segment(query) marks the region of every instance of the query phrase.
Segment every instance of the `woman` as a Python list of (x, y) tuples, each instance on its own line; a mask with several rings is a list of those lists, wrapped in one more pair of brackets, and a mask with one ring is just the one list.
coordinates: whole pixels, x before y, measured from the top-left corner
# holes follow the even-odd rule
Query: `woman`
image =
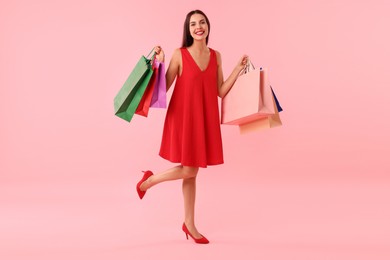
[[(182, 189), (183, 191), (185, 216), (182, 228), (188, 240), (188, 234), (193, 238), (195, 242), (205, 244), (210, 242), (200, 234), (195, 226), (194, 217), (196, 186), (196, 177), (200, 166), (205, 168), (209, 165), (223, 164), (223, 157), (218, 104), (218, 96), (223, 98), (233, 85), (239, 74), (246, 64), (248, 57), (244, 54), (229, 77), (224, 81), (222, 71), (221, 53), (207, 47), (211, 25), (206, 15), (201, 10), (195, 10), (187, 14), (184, 25), (183, 40), (182, 48), (175, 50), (166, 73), (166, 85), (168, 90), (176, 78), (175, 86), (166, 115), (160, 152), (160, 156), (172, 162), (181, 164), (154, 176), (151, 171), (145, 171), (142, 179), (137, 183), (137, 191), (141, 200), (148, 189), (159, 183), (172, 180), (183, 179)], [(155, 49), (157, 60), (164, 62), (164, 52), (158, 45)]]

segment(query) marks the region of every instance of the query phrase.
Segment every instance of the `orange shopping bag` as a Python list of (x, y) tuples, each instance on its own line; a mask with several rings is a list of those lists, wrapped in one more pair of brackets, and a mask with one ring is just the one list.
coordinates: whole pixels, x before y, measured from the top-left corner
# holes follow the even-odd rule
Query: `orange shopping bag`
[(273, 128), (275, 127), (282, 126), (282, 122), (279, 115), (279, 109), (278, 109), (275, 96), (273, 96), (274, 100), (274, 107), (276, 111), (275, 114), (263, 116), (264, 117), (255, 120), (251, 122), (239, 125), (240, 133), (243, 134), (255, 131), (259, 131), (265, 129)]

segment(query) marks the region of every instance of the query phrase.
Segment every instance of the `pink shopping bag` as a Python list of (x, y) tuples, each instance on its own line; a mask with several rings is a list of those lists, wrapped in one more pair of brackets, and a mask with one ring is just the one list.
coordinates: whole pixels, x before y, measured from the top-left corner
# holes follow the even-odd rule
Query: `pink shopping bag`
[(240, 125), (255, 121), (256, 119), (268, 117), (268, 115), (272, 115), (276, 112), (271, 88), (267, 78), (267, 73), (265, 69), (254, 69), (252, 70), (246, 69), (244, 73), (238, 77), (234, 85), (222, 100), (221, 112), (222, 124)]
[(166, 96), (166, 86), (165, 71), (165, 67), (164, 63), (161, 63), (155, 60), (155, 65), (158, 69), (158, 71), (156, 81), (152, 98), (150, 106), (154, 108), (165, 108), (167, 107)]

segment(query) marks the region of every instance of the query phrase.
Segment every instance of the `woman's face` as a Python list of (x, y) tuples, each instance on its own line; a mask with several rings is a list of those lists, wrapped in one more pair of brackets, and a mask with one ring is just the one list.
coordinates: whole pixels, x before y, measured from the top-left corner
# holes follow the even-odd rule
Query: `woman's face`
[(193, 14), (190, 19), (189, 28), (191, 35), (192, 36), (194, 40), (205, 40), (208, 35), (208, 25), (204, 16), (200, 14)]

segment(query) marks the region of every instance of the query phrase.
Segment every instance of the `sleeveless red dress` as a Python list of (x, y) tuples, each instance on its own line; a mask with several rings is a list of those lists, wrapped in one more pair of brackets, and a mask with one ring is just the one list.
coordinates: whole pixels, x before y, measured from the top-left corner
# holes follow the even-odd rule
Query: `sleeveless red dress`
[(172, 162), (179, 163), (184, 166), (201, 167), (207, 167), (207, 165), (215, 165), (223, 163), (223, 154), (218, 103), (218, 81), (217, 60), (215, 51), (210, 48), (210, 59), (207, 67), (203, 72), (199, 67), (186, 48), (181, 48), (182, 62), (183, 66), (181, 75), (177, 76), (176, 83), (169, 105), (166, 116), (160, 150), (160, 156)]

